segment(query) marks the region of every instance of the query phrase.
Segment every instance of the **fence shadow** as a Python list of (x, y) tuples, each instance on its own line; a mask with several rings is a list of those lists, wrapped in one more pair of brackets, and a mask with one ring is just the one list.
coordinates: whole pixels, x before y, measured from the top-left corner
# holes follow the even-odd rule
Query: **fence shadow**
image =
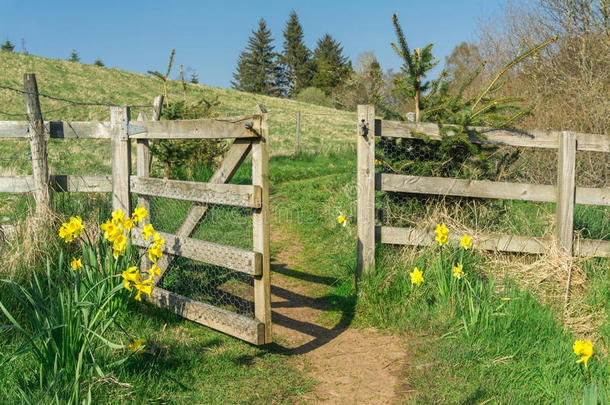
[[(289, 355), (296, 355), (308, 353), (330, 342), (348, 329), (354, 317), (356, 301), (356, 296), (345, 297), (330, 293), (320, 297), (312, 297), (301, 291), (294, 291), (280, 286), (272, 280), (271, 295), (277, 299), (272, 301), (272, 318), (273, 324), (292, 330), (301, 338), (311, 337), (312, 339), (295, 347), (286, 346), (275, 342), (269, 345), (270, 350), (276, 350)], [(300, 280), (329, 286), (334, 284), (339, 280), (332, 277), (319, 276), (289, 268), (285, 265), (280, 263), (272, 263), (272, 271)], [(341, 311), (340, 319), (330, 328), (314, 323), (316, 315), (311, 316), (310, 308), (315, 313), (322, 311), (337, 310)], [(286, 309), (293, 309), (297, 311), (290, 311), (291, 315), (280, 313)]]

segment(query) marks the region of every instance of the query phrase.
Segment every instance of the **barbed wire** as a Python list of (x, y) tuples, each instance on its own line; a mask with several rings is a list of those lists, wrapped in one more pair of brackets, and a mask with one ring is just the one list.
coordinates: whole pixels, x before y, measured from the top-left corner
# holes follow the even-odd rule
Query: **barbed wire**
[[(57, 101), (68, 103), (75, 106), (94, 106), (117, 107), (122, 107), (123, 105), (113, 103), (101, 102), (86, 102), (67, 99), (42, 93), (37, 93), (29, 92), (11, 87), (10, 86), (0, 85), (0, 89), (9, 90), (21, 94), (26, 94), (35, 95)], [(127, 105), (127, 107), (139, 108), (152, 107), (152, 104), (148, 104), (144, 105)]]

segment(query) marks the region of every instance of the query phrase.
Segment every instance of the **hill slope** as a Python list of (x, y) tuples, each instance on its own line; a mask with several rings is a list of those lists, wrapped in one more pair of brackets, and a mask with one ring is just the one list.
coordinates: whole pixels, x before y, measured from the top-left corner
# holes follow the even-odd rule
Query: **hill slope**
[[(160, 81), (147, 75), (61, 60), (50, 59), (16, 53), (0, 52), (0, 85), (23, 89), (23, 73), (28, 72), (36, 73), (39, 91), (44, 94), (77, 101), (135, 105), (151, 104), (155, 94), (162, 94), (162, 85)], [(300, 144), (304, 152), (329, 152), (353, 142), (356, 117), (354, 113), (283, 99), (196, 84), (188, 84), (188, 99), (193, 102), (203, 96), (209, 99), (217, 95), (221, 104), (220, 115), (237, 115), (251, 113), (258, 102), (266, 105), (270, 114), (271, 142), (271, 154), (276, 155), (293, 153), (296, 111), (301, 111), (301, 137)], [(109, 107), (69, 106), (62, 102), (42, 97), (41, 104), (45, 120), (92, 121), (109, 120)], [(5, 89), (0, 89), (0, 111), (4, 113), (21, 114), (25, 109), (22, 95)], [(183, 96), (181, 82), (171, 81), (168, 86), (170, 100), (181, 100)], [(24, 116), (15, 116), (0, 113), (0, 120), (23, 120)], [(140, 111), (145, 111), (150, 117), (149, 109), (134, 108), (131, 115), (135, 118)]]

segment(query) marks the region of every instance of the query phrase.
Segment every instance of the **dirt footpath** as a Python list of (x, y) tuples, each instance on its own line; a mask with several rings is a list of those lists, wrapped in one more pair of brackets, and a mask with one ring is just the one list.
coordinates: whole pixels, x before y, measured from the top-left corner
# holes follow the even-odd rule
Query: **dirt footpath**
[(298, 236), (275, 230), (272, 234), (272, 243), (279, 243), (284, 247), (272, 260), (272, 313), (274, 338), (278, 345), (288, 348), (293, 355), (293, 364), (317, 382), (313, 390), (301, 398), (303, 403), (326, 404), (388, 404), (404, 402), (404, 386), (399, 389), (401, 372), (405, 366), (407, 355), (400, 343), (400, 337), (382, 333), (374, 329), (356, 329), (343, 326), (341, 321), (332, 327), (320, 320), (328, 305), (324, 299), (314, 298), (329, 287), (316, 279), (322, 278), (296, 269), (302, 255), (302, 247), (298, 242)]

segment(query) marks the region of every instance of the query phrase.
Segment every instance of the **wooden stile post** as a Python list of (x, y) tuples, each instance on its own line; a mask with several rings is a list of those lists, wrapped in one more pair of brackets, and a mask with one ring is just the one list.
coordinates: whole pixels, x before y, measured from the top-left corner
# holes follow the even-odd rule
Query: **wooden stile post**
[(557, 197), (556, 214), (557, 240), (565, 254), (571, 255), (573, 248), (573, 227), (575, 196), (575, 169), (576, 153), (577, 147), (575, 133), (564, 131), (559, 138), (558, 161)]
[(111, 141), (112, 165), (112, 178), (113, 210), (120, 208), (130, 216), (131, 211), (130, 188), (131, 160), (131, 145), (128, 132), (130, 117), (130, 111), (129, 107), (110, 107), (112, 128)]
[(299, 154), (299, 146), (300, 126), (300, 111), (296, 111), (296, 120), (295, 139), (295, 156)]
[(358, 242), (357, 278), (361, 275), (363, 271), (370, 271), (374, 269), (375, 263), (375, 168), (374, 164), (375, 158), (375, 111), (373, 105), (358, 105), (357, 145), (357, 216)]
[(269, 133), (267, 111), (264, 106), (259, 104), (256, 109), (253, 129), (260, 134), (260, 138), (252, 142), (252, 185), (262, 187), (262, 194), (261, 198), (262, 204), (261, 208), (253, 210), (253, 245), (254, 251), (262, 254), (262, 275), (254, 277), (254, 292), (255, 318), (264, 324), (264, 340), (259, 343), (272, 343), (271, 320), (270, 284), (270, 226), (269, 193), (268, 139)]
[(28, 124), (33, 172), (33, 182), (35, 186), (34, 196), (36, 204), (36, 213), (39, 214), (43, 213), (50, 209), (49, 186), (49, 175), (44, 124), (39, 99), (37, 84), (35, 74), (27, 72), (24, 76), (24, 81), (25, 103), (28, 120)]

